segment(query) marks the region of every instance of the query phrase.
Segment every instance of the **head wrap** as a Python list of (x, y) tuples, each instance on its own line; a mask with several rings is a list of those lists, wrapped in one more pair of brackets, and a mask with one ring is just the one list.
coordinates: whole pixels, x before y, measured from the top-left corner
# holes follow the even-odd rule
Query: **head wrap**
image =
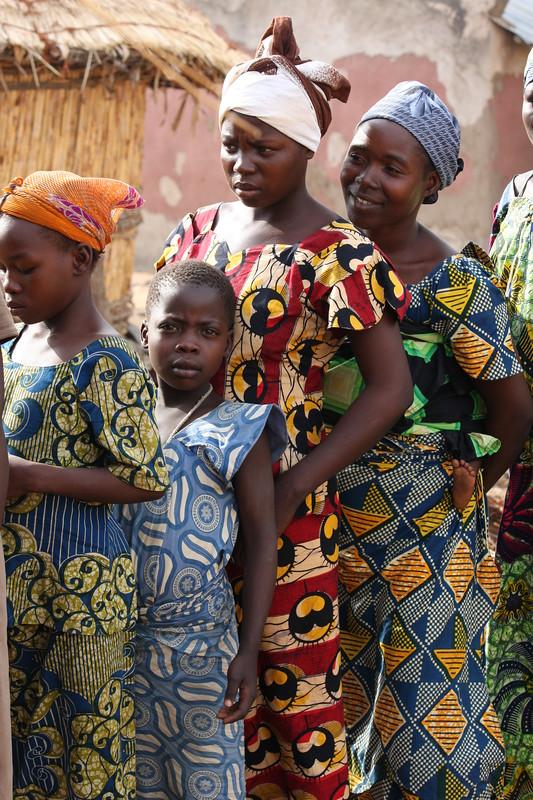
[(524, 89), (529, 83), (533, 82), (533, 47), (529, 53), (526, 63), (524, 71)]
[(56, 231), (76, 242), (87, 244), (101, 252), (110, 241), (118, 220), (123, 210), (141, 207), (144, 201), (135, 188), (121, 181), (106, 178), (84, 177), (65, 171), (37, 171), (24, 178), (14, 178), (4, 190), (4, 195), (0, 201), (1, 212)]
[(220, 126), (227, 112), (231, 111), (255, 117), (268, 124), (305, 147), (315, 152), (331, 121), (331, 112), (328, 101), (333, 98), (346, 102), (350, 92), (350, 82), (333, 67), (323, 62), (301, 60), (289, 17), (276, 17), (264, 34), (254, 59), (235, 66), (228, 74), (224, 82), (219, 112)]
[(399, 124), (411, 133), (425, 150), (440, 178), (442, 188), (449, 186), (463, 168), (463, 161), (459, 158), (460, 140), (460, 127), (456, 118), (438, 96), (426, 86), (416, 81), (405, 81), (398, 84), (362, 116), (361, 123), (376, 118), (382, 118)]

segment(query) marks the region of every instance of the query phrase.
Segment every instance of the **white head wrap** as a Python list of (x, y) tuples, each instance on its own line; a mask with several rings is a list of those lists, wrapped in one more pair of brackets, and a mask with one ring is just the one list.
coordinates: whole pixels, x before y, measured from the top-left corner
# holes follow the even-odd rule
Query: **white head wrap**
[(335, 97), (346, 103), (351, 85), (335, 68), (323, 62), (299, 60), (297, 44), (294, 39), (290, 18), (277, 17), (266, 31), (258, 50), (258, 57), (232, 68), (224, 81), (219, 112), (219, 126), (229, 111), (255, 117), (269, 125), (315, 153), (331, 119), (328, 99)]
[(232, 79), (226, 89), (229, 73), (224, 85), (219, 111), (219, 121), (220, 127), (227, 112), (232, 111), (257, 118), (271, 126), (315, 153), (321, 140), (321, 133), (315, 109), (308, 94), (299, 81), (289, 72), (281, 68), (275, 75), (253, 71), (243, 72), (236, 80)]

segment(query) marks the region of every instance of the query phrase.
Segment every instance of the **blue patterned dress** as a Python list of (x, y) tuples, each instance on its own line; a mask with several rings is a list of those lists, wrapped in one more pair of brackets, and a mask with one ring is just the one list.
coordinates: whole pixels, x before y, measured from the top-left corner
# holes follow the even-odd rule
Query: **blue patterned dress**
[[(485, 434), (485, 406), (472, 381), (505, 379), (522, 371), (513, 350), (504, 298), (493, 281), (485, 253), (469, 245), (463, 252), (445, 259), (418, 283), (408, 286), (412, 300), (400, 327), (414, 385), (414, 401), (389, 434), (355, 463), (343, 469), (338, 477), (342, 513), (340, 534), (339, 593), (343, 685), (352, 795), (361, 800), (492, 800), (503, 764), (503, 747), (497, 717), (488, 697), (484, 660), (484, 632), (498, 595), (499, 581), (494, 562), (487, 549), (485, 503), (480, 473), (469, 503), (461, 514), (452, 504), (452, 456), (470, 460), (492, 452), (498, 442)], [(330, 414), (360, 391), (363, 380), (353, 361), (338, 366), (337, 387), (326, 384), (326, 399)]]
[(285, 446), (285, 421), (277, 406), (224, 403), (172, 436), (164, 447), (172, 485), (165, 497), (150, 503), (127, 506), (122, 509), (122, 525), (130, 533), (137, 571), (139, 599), (139, 621), (137, 629), (137, 668), (135, 682), (137, 725), (137, 797), (153, 800), (241, 800), (244, 796), (244, 747), (242, 722), (224, 725), (216, 716), (223, 703), (229, 665), (238, 650), (238, 638), (233, 594), (225, 569), (234, 547), (238, 529), (237, 507), (231, 481), (265, 428), (270, 436), (273, 462), (279, 458)]
[[(88, 503), (54, 494), (29, 493), (8, 502), (1, 532), (6, 562), (11, 699), (14, 769), (14, 797), (24, 800), (132, 800), (135, 796), (135, 763), (132, 684), (133, 660), (133, 629), (136, 615), (134, 571), (129, 547), (107, 504)], [(10, 345), (4, 345), (5, 383), (4, 429), (9, 452), (22, 458), (68, 468), (102, 467), (125, 483), (154, 492), (167, 487), (167, 474), (153, 413), (156, 390), (132, 349), (122, 338), (111, 336), (95, 340), (70, 360), (51, 366), (26, 366), (12, 360)]]

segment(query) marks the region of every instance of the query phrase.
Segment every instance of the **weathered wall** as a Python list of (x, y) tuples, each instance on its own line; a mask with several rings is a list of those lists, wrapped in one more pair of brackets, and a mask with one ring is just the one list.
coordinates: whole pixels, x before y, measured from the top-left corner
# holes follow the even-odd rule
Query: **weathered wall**
[[(318, 198), (340, 212), (344, 209), (338, 183), (338, 172), (355, 124), (365, 109), (400, 80), (416, 79), (428, 84), (451, 106), (462, 124), (465, 169), (453, 186), (442, 193), (436, 206), (424, 208), (423, 218), (456, 247), (473, 238), (485, 246), (490, 226), (491, 210), (509, 177), (531, 166), (533, 155), (521, 123), (522, 70), (528, 51), (490, 21), (489, 15), (495, 0), (303, 0), (194, 0), (193, 4), (209, 16), (214, 25), (243, 49), (252, 50), (273, 15), (290, 13), (302, 55), (333, 62), (351, 78), (352, 93), (347, 106), (333, 102), (333, 123), (311, 165), (309, 183)], [(191, 103), (184, 112), (175, 131), (173, 127), (180, 101), (180, 92), (170, 91), (148, 97), (143, 187), (146, 200), (145, 220), (139, 235), (137, 264), (146, 268), (159, 253), (163, 239), (182, 214), (200, 205), (231, 197), (218, 162), (218, 132), (213, 112), (200, 109), (195, 125)]]

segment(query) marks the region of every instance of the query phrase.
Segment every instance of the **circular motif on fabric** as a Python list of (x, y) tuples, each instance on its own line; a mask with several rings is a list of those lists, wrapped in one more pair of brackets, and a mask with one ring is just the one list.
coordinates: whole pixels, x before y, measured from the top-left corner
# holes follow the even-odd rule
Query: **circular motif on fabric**
[(217, 502), (211, 495), (203, 494), (195, 498), (193, 503), (191, 512), (193, 520), (199, 530), (206, 533), (212, 532), (219, 525), (220, 519), (220, 510)]
[(281, 751), (276, 737), (270, 728), (266, 724), (261, 724), (246, 740), (246, 767), (251, 770), (258, 772), (269, 769), (280, 761), (281, 757)]
[(293, 543), (285, 534), (281, 534), (278, 538), (277, 543), (277, 582), (289, 575), (293, 568), (295, 555), (295, 548)]
[(201, 451), (201, 458), (208, 468), (219, 471), (223, 462), (223, 457), (221, 449), (212, 445), (203, 445)]
[(302, 375), (307, 376), (313, 364), (313, 358), (316, 350), (320, 344), (319, 339), (302, 339), (298, 341), (297, 346), (290, 349), (287, 354), (290, 363), (297, 372)]
[(227, 594), (221, 592), (209, 598), (208, 603), (208, 611), (210, 615), (218, 620), (222, 616), (230, 617), (227, 611)]
[(293, 449), (300, 453), (307, 453), (310, 447), (320, 444), (321, 438), (321, 433), (323, 421), (320, 406), (315, 401), (307, 399), (302, 403), (294, 405), (289, 411), (286, 419), (289, 442)]
[(191, 567), (186, 567), (178, 572), (173, 581), (172, 587), (173, 589), (173, 593), (176, 598), (193, 595), (201, 589), (202, 585), (202, 575), (198, 569)]
[[(177, 647), (185, 640), (185, 632), (183, 628), (176, 627), (174, 628), (168, 627), (170, 628), (156, 628), (152, 634), (157, 640), (170, 647)], [(168, 604), (171, 608), (175, 610), (174, 604)]]
[(137, 753), (137, 765), (136, 767), (137, 779), (140, 785), (144, 787), (151, 787), (158, 783), (162, 777), (162, 772), (159, 766), (155, 760), (149, 757), (143, 756)]
[(334, 617), (333, 602), (327, 594), (320, 592), (305, 594), (292, 608), (289, 617), (289, 629), (293, 637), (297, 640), (304, 643), (315, 643), (325, 638), (333, 627)]
[(337, 514), (332, 513), (322, 522), (320, 530), (320, 541), (321, 551), (326, 560), (332, 564), (337, 564), (339, 552), (338, 542), (339, 520)]
[(137, 728), (140, 728), (144, 726), (150, 721), (151, 717), (151, 713), (149, 708), (142, 700), (136, 699), (135, 702), (135, 720)]
[(287, 314), (287, 306), (283, 295), (270, 287), (261, 287), (252, 289), (243, 297), (238, 310), (242, 323), (255, 335), (264, 336), (276, 330), (283, 322)]
[(231, 369), (230, 378), (230, 382), (232, 394), (235, 399), (241, 402), (256, 403), (260, 403), (265, 397), (267, 388), (264, 370), (257, 360), (252, 359), (239, 362), (236, 366)]
[(292, 743), (292, 750), (295, 763), (302, 774), (309, 778), (319, 778), (329, 769), (335, 754), (335, 739), (332, 733), (324, 727), (317, 727), (305, 731)]
[(218, 797), (222, 787), (222, 782), (220, 776), (209, 770), (200, 770), (193, 773), (188, 780), (188, 788), (191, 795), (195, 800), (214, 800)]
[(161, 497), (153, 500), (147, 501), (145, 504), (146, 508), (153, 514), (156, 516), (161, 516), (167, 513), (169, 506), (170, 495), (171, 493), (170, 491), (166, 491)]
[(207, 739), (213, 736), (216, 732), (219, 726), (219, 721), (214, 712), (209, 707), (195, 707), (186, 712), (183, 719), (185, 729), (196, 739)]
[(217, 414), (218, 418), (222, 421), (226, 421), (231, 420), (242, 412), (242, 408), (238, 404), (230, 402), (223, 402), (217, 409)]
[(153, 554), (147, 558), (143, 568), (143, 576), (145, 584), (152, 590), (154, 589), (158, 570), (159, 559), (158, 555)]
[(204, 676), (210, 673), (215, 663), (215, 658), (211, 657), (191, 656), (193, 655), (184, 654), (180, 659), (180, 665), (184, 673), (193, 676)]
[(292, 705), (296, 698), (298, 686), (298, 681), (296, 676), (289, 667), (278, 666), (264, 669), (261, 674), (259, 680), (261, 691), (270, 709), (275, 712), (280, 713), (288, 709)]
[(341, 696), (341, 656), (340, 651), (338, 651), (328, 669), (326, 674), (325, 683), (326, 690), (331, 698), (335, 701), (341, 700)]

